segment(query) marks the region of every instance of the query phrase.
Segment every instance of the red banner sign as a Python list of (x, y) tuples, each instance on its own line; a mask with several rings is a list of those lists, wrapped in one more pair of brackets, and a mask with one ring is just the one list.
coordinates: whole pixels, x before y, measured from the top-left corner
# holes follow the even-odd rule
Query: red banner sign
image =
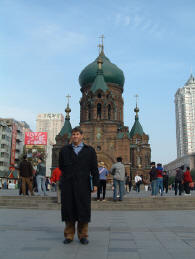
[(12, 129), (12, 140), (11, 151), (11, 155), (10, 164), (13, 165), (15, 164), (15, 159), (16, 145), (17, 129), (17, 128), (16, 124), (13, 124)]
[(47, 132), (25, 132), (25, 145), (47, 145)]

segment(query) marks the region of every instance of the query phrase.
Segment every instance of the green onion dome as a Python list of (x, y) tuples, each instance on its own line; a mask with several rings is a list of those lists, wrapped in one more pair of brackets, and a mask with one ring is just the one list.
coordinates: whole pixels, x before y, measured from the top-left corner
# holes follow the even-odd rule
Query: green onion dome
[[(109, 59), (107, 58), (102, 50), (100, 54), (100, 58), (101, 57), (103, 62), (102, 67), (105, 83), (113, 83), (119, 85), (122, 89), (125, 81), (124, 75), (122, 70), (118, 68), (115, 64), (111, 63)], [(84, 68), (80, 74), (79, 79), (79, 81), (81, 88), (87, 86), (85, 85), (91, 84), (93, 83), (97, 75), (98, 66), (97, 62), (98, 58), (96, 60)]]

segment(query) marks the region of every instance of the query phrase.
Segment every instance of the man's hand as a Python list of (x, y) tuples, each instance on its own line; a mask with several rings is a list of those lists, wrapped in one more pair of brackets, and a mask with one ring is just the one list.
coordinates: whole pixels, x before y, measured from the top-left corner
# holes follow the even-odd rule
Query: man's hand
[(97, 186), (93, 186), (95, 187), (92, 189), (94, 189), (92, 193), (98, 192), (97, 191)]

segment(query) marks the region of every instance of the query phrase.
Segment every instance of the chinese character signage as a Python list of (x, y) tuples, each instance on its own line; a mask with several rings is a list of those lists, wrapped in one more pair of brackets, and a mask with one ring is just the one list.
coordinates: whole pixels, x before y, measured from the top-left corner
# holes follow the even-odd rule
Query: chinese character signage
[(26, 132), (25, 135), (25, 145), (47, 145), (47, 132)]

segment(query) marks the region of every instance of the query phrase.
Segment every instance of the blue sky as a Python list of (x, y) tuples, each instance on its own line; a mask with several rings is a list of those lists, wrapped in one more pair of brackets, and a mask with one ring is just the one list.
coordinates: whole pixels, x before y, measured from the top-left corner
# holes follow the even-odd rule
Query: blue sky
[(12, 117), (18, 120), (25, 120), (35, 131), (36, 114), (44, 112), (59, 112), (63, 114), (67, 101), (65, 96), (69, 93), (72, 97), (70, 101), (72, 126), (76, 126), (79, 122), (79, 100), (81, 95), (78, 77), (83, 68), (97, 58), (99, 38), (101, 34), (105, 35), (104, 47), (106, 56), (114, 63), (123, 70), (125, 76), (124, 95), (124, 121), (126, 126), (132, 127), (134, 120), (135, 94), (139, 95), (138, 103), (140, 110), (139, 117), (145, 133), (149, 134), (152, 151), (152, 161), (166, 163), (176, 158), (175, 110), (174, 103), (174, 95), (177, 89), (185, 84), (189, 77), (191, 72), (195, 74), (195, 1), (191, 0), (152, 0), (148, 1), (142, 0), (82, 0), (0, 0), (0, 87), (1, 91), (0, 112), (0, 117)]

